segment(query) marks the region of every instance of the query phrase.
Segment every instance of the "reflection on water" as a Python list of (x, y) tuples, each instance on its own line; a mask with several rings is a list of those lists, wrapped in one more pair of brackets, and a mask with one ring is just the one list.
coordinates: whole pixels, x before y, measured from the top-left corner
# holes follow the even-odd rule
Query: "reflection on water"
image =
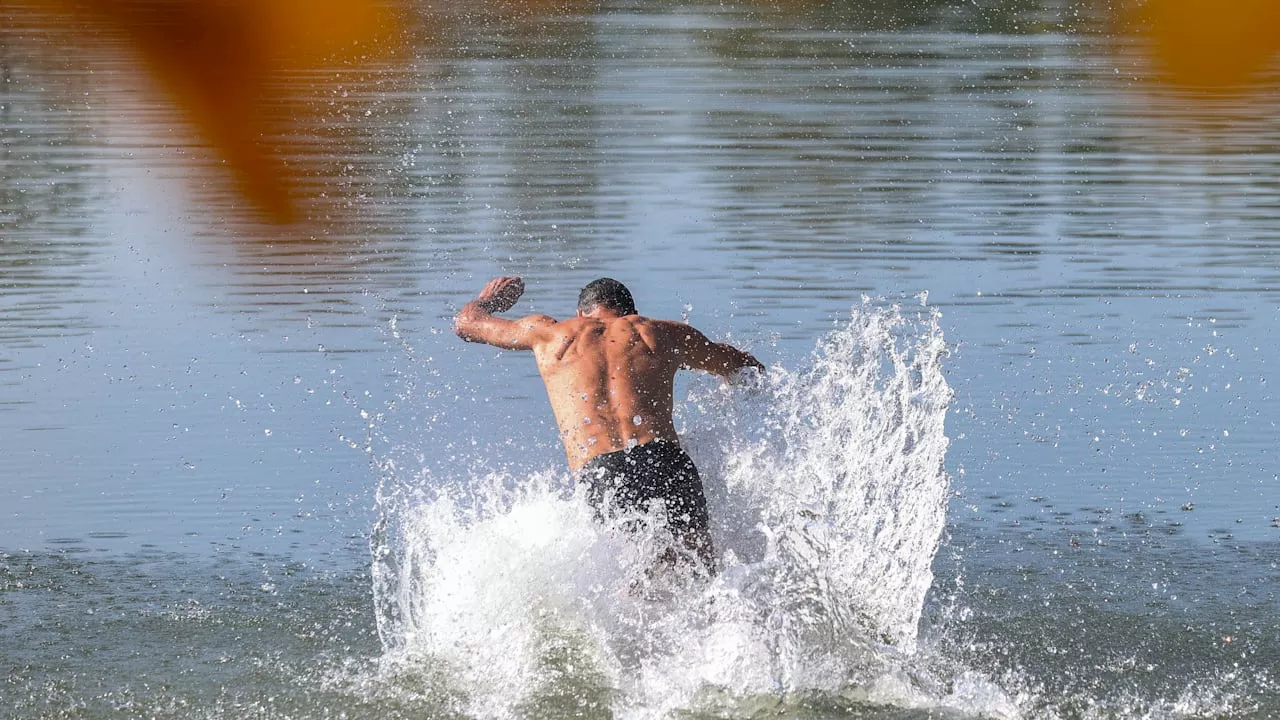
[[(102, 141), (93, 130), (86, 93), (91, 84), (86, 65), (74, 60), (62, 60), (55, 67), (48, 56), (32, 62), (28, 54), (41, 48), (10, 33), (0, 33), (0, 271), (0, 382), (8, 386), (22, 369), (11, 350), (31, 347), (46, 338), (86, 332), (88, 323), (81, 306), (90, 299), (79, 295), (78, 289), (99, 273), (93, 266), (95, 252), (104, 241), (91, 232), (90, 214), (98, 211), (105, 198)], [(21, 403), (21, 398), (4, 397), (4, 404)]]
[[(175, 122), (153, 104), (138, 106), (118, 97), (74, 106), (76, 96), (102, 92), (84, 64), (51, 89), (34, 67), (8, 69), (6, 198), (14, 216), (46, 216), (34, 194), (78, 197), (103, 188), (104, 162), (93, 162), (106, 115), (123, 114), (145, 129), (124, 132), (128, 161), (195, 185), (191, 200), (213, 211), (190, 219), (192, 231), (213, 246), (242, 242), (242, 254), (209, 249), (208, 263), (236, 267), (270, 294), (296, 299), (294, 282), (271, 288), (283, 275), (312, 273), (315, 259), (327, 267), (318, 278), (341, 292), (368, 287), (413, 296), (424, 256), (447, 265), (452, 250), (501, 244), (521, 267), (555, 267), (578, 249), (603, 249), (620, 261), (638, 244), (661, 252), (678, 237), (740, 251), (744, 267), (802, 261), (837, 263), (846, 274), (868, 268), (929, 278), (928, 261), (993, 262), (1031, 269), (1053, 255), (1070, 265), (1061, 294), (1204, 290), (1203, 278), (1170, 268), (1146, 271), (1170, 243), (1207, 251), (1198, 259), (1226, 289), (1264, 291), (1276, 285), (1268, 219), (1276, 210), (1274, 94), (1253, 93), (1189, 104), (1185, 95), (1136, 82), (1141, 61), (1097, 30), (1102, 20), (1049, 7), (995, 12), (938, 3), (822, 8), (802, 4), (780, 8), (618, 10), (586, 14), (528, 12), (477, 16), (464, 11), (432, 11), (411, 64), (294, 75), (289, 84), (307, 89), (306, 110), (317, 119), (293, 139), (298, 160), (319, 160), (310, 178), (317, 192), (341, 193), (345, 201), (321, 207), (302, 227), (264, 229), (244, 220), (239, 201), (177, 163), (169, 142), (144, 137)], [(76, 166), (13, 153), (35, 146)], [(25, 98), (49, 117), (15, 116)], [(1231, 268), (1258, 268), (1265, 274), (1244, 279)], [(85, 222), (67, 198), (64, 216)], [(786, 288), (758, 288), (775, 300)], [(777, 281), (794, 287), (793, 272)]]

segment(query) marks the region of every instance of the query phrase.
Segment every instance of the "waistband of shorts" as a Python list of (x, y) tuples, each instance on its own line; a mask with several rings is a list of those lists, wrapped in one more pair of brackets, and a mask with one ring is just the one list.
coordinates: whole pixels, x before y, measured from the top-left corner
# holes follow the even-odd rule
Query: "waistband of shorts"
[(648, 442), (598, 455), (590, 459), (582, 466), (581, 470), (589, 469), (598, 462), (607, 462), (608, 458), (624, 457), (634, 452), (641, 452), (654, 451), (687, 455), (684, 451), (682, 446), (677, 442), (660, 438), (656, 438)]

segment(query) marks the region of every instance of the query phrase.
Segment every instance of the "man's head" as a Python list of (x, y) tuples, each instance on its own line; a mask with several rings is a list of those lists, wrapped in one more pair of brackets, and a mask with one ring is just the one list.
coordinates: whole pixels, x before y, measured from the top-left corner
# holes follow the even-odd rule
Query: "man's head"
[(633, 298), (630, 292), (622, 283), (610, 278), (600, 278), (586, 285), (580, 292), (578, 303), (578, 311), (580, 315), (588, 315), (596, 309), (608, 310), (621, 316), (636, 314), (636, 310)]

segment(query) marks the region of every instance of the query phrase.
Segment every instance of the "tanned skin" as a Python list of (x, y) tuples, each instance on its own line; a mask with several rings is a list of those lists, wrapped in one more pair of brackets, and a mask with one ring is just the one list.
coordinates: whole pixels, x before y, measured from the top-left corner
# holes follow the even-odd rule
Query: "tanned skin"
[(634, 314), (622, 315), (601, 306), (578, 311), (575, 317), (560, 321), (540, 313), (513, 320), (495, 316), (512, 308), (525, 289), (520, 277), (499, 277), (490, 281), (456, 316), (455, 331), (462, 339), (507, 349), (532, 351), (550, 400), (571, 470), (578, 470), (596, 456), (659, 440), (679, 443), (672, 418), (674, 376), (682, 368), (710, 372), (728, 380), (742, 368), (765, 368), (755, 357), (728, 344), (713, 342), (695, 328), (680, 322), (653, 319)]

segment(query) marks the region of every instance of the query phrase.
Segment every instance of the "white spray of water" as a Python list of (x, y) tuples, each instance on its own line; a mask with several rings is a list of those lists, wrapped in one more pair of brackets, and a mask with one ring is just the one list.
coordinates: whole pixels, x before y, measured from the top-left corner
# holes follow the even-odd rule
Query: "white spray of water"
[(864, 303), (845, 324), (824, 336), (802, 370), (775, 367), (754, 383), (725, 387), (713, 380), (695, 382), (681, 413), (683, 442), (704, 475), (722, 572), (710, 581), (652, 579), (647, 573), (662, 531), (632, 537), (595, 523), (566, 471), (544, 472), (520, 479), (496, 472), (442, 483), (389, 467), (380, 500), (384, 516), (374, 540), (374, 575), (379, 627), (389, 664), (419, 663), (448, 678), (455, 709), (480, 718), (524, 714), (537, 703), (599, 710), (597, 716), (660, 717), (679, 709), (783, 700), (793, 694), (828, 693), (869, 701), (915, 703), (901, 679), (904, 659), (911, 655), (944, 521), (949, 486), (943, 460), (948, 443), (943, 426), (951, 394), (941, 369), (945, 347), (936, 312), (905, 313)]

